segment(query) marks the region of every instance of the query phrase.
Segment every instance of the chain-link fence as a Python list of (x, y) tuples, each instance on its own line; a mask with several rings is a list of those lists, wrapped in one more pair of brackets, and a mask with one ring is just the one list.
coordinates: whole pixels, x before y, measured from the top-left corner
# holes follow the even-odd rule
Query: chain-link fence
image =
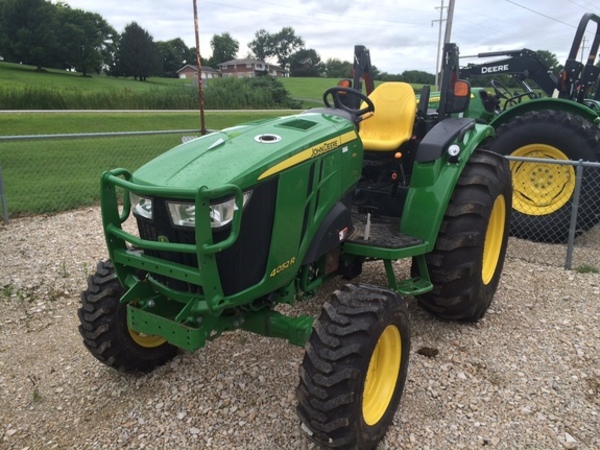
[(172, 131), (101, 133), (56, 135), (12, 136), (0, 137), (0, 196), (3, 200), (1, 205), (5, 221), (10, 217), (58, 212), (78, 207), (95, 204), (99, 201), (100, 189), (100, 176), (103, 171), (119, 167), (123, 167), (133, 171), (146, 162), (182, 142), (187, 137), (200, 135), (199, 130), (174, 130)]
[(555, 266), (564, 265), (565, 268), (580, 268), (593, 270), (600, 267), (600, 243), (599, 238), (600, 224), (600, 163), (577, 161), (508, 157), (513, 179), (513, 209), (511, 225), (511, 242), (509, 246), (511, 256), (528, 261)]
[[(0, 137), (0, 206), (5, 223), (9, 217), (50, 213), (98, 203), (100, 174), (105, 170), (122, 167), (132, 171), (158, 155), (192, 137), (199, 136), (199, 130), (175, 130), (168, 131)], [(513, 210), (510, 241), (508, 252), (509, 257), (555, 266), (600, 268), (600, 225), (596, 226), (600, 221), (600, 163), (508, 157), (513, 175)]]

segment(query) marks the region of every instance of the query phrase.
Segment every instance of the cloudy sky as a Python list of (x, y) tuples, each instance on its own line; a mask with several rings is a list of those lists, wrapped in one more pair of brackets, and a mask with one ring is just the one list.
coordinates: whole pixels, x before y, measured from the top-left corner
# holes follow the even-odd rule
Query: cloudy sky
[[(352, 61), (354, 44), (362, 44), (370, 49), (372, 62), (381, 72), (400, 73), (406, 70), (422, 70), (435, 73), (441, 0), (196, 0), (199, 14), (200, 47), (203, 58), (211, 55), (210, 40), (213, 35), (228, 32), (240, 43), (239, 57), (246, 57), (249, 52), (246, 44), (253, 39), (256, 31), (262, 28), (273, 34), (283, 27), (290, 26), (304, 39), (307, 48), (315, 49), (323, 61), (330, 58)], [(481, 52), (527, 48), (534, 50), (548, 50), (556, 54), (560, 62), (564, 64), (581, 17), (586, 12), (600, 13), (600, 0), (456, 0), (451, 40), (459, 45), (461, 56), (472, 55)], [(190, 48), (195, 46), (193, 11), (193, 0), (63, 0), (72, 7), (99, 13), (120, 33), (128, 23), (135, 21), (152, 35), (156, 42), (181, 37)], [(588, 29), (588, 46), (597, 28), (594, 22)], [(443, 18), (446, 19), (448, 0), (444, 0)], [(442, 31), (443, 40), (446, 24), (444, 20)]]

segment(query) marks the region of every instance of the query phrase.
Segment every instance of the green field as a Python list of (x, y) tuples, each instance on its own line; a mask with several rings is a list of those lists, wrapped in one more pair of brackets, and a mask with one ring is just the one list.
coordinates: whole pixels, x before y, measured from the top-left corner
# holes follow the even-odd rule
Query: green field
[[(101, 75), (95, 75), (88, 77), (84, 77), (79, 73), (69, 72), (56, 69), (48, 69), (43, 72), (39, 72), (32, 66), (4, 62), (0, 62), (0, 89), (7, 88), (20, 88), (33, 85), (44, 86), (64, 91), (99, 92), (106, 89), (119, 90), (130, 90), (142, 92), (160, 88), (191, 85), (191, 80), (171, 78), (150, 77), (147, 82), (136, 81), (131, 78), (118, 78)], [(293, 97), (316, 100), (321, 104), (322, 94), (326, 89), (337, 85), (338, 79), (328, 78), (279, 78)]]
[[(53, 113), (0, 113), (0, 136), (81, 133), (119, 132), (130, 131), (178, 130), (200, 129), (200, 115), (198, 111), (182, 112), (108, 112), (83, 112), (71, 113), (67, 112)], [(250, 111), (230, 112), (205, 111), (205, 128), (210, 129), (221, 129), (241, 123), (264, 118), (281, 116), (282, 112), (272, 111), (248, 112)]]
[[(131, 78), (118, 78), (101, 75), (96, 75), (85, 77), (78, 73), (70, 72), (54, 69), (50, 69), (40, 72), (36, 71), (35, 67), (5, 62), (0, 62), (0, 95), (10, 96), (10, 93), (20, 92), (20, 96), (48, 96), (48, 103), (52, 103), (53, 99), (63, 97), (70, 98), (78, 95), (89, 99), (88, 102), (102, 104), (100, 97), (110, 97), (103, 102), (118, 105), (119, 99), (124, 99), (136, 94), (144, 94), (151, 96), (163, 95), (168, 96), (181, 95), (181, 90), (192, 85), (191, 80), (153, 77), (146, 82), (135, 81)], [(340, 79), (334, 78), (315, 77), (317, 78), (279, 78), (292, 97), (301, 100), (304, 108), (318, 107), (322, 105), (323, 92), (327, 89), (336, 86)], [(423, 85), (412, 85), (418, 93)], [(161, 104), (158, 99), (152, 104)], [(55, 109), (64, 109), (57, 105)]]
[(83, 77), (81, 73), (71, 72), (55, 69), (46, 69), (39, 73), (34, 66), (23, 65), (6, 62), (0, 62), (0, 88), (18, 88), (35, 85), (40, 86), (45, 86), (55, 89), (69, 91), (76, 90), (90, 92), (95, 92), (107, 89), (122, 90), (129, 90), (142, 92), (158, 88), (186, 85), (192, 81), (174, 78), (164, 78), (154, 77), (145, 82), (136, 81), (131, 78), (118, 78), (98, 75)]
[[(3, 175), (8, 214), (12, 217), (45, 213), (54, 213), (97, 203), (99, 199), (99, 179), (102, 172), (112, 168), (123, 167), (133, 171), (144, 163), (182, 142), (182, 136), (199, 136), (198, 131), (189, 133), (142, 136), (97, 137), (76, 139), (66, 137), (19, 140), (0, 140), (0, 167)], [(198, 112), (182, 113), (155, 113), (151, 112), (129, 113), (87, 113), (0, 113), (0, 134), (5, 136), (70, 133), (83, 133), (167, 130), (200, 130)], [(206, 112), (206, 128), (220, 129), (249, 121), (279, 116), (281, 112), (266, 111), (262, 112)]]

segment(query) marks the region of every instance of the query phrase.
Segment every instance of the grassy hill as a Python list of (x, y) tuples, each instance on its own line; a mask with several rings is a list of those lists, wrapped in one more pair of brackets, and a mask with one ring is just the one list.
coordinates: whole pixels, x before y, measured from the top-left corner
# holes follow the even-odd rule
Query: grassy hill
[[(191, 80), (153, 77), (144, 82), (137, 81), (130, 78), (117, 78), (101, 75), (84, 77), (79, 73), (53, 69), (48, 69), (41, 72), (32, 66), (4, 62), (0, 62), (0, 109), (193, 109), (190, 105), (195, 103), (197, 96), (189, 87), (193, 85)], [(323, 93), (326, 89), (336, 86), (339, 78), (279, 78), (292, 97), (301, 101), (303, 108), (321, 106)], [(218, 83), (222, 80), (210, 80), (209, 84)], [(422, 87), (414, 85), (418, 91)]]
[[(5, 109), (161, 109), (191, 109), (191, 104), (195, 103), (197, 95), (195, 90), (187, 89), (194, 84), (188, 79), (151, 77), (145, 82), (136, 81), (131, 78), (118, 78), (102, 75), (83, 77), (80, 73), (51, 69), (40, 72), (35, 67), (5, 62), (0, 62), (0, 108)], [(327, 88), (335, 85), (337, 81), (323, 78), (309, 79), (281, 79), (291, 95), (306, 102), (305, 107), (321, 105), (322, 92)], [(209, 83), (231, 82), (233, 80), (210, 80)]]
[(4, 62), (0, 62), (0, 89), (11, 88), (21, 88), (31, 86), (41, 86), (68, 91), (97, 92), (108, 89), (119, 90), (130, 90), (142, 92), (158, 88), (167, 87), (189, 85), (191, 81), (172, 78), (151, 78), (146, 82), (135, 81), (131, 78), (119, 78), (104, 76), (93, 76), (83, 77), (81, 73), (71, 72), (55, 69), (46, 69), (40, 72), (33, 66)]

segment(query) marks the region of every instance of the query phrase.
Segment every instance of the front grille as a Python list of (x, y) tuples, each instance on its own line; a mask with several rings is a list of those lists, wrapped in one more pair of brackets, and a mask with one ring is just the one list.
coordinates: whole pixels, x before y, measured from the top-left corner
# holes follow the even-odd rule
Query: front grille
[[(168, 221), (168, 226), (164, 226), (165, 220), (159, 220), (151, 221), (145, 218), (137, 217), (137, 221), (140, 237), (146, 240), (157, 241), (161, 238), (173, 243), (182, 243), (195, 244), (195, 237), (193, 228), (188, 230), (174, 227)], [(192, 254), (175, 252), (170, 252), (151, 250), (145, 250), (144, 253), (150, 256), (169, 261), (196, 268), (198, 267), (196, 256)], [(185, 292), (202, 293), (201, 287), (168, 277), (160, 275), (152, 275), (155, 279), (172, 289)], [(154, 214), (159, 217), (159, 210), (161, 214), (166, 213), (166, 205), (162, 199), (154, 199)]]
[[(228, 296), (241, 291), (259, 282), (264, 277), (269, 251), (273, 224), (277, 186), (277, 177), (256, 186), (251, 197), (243, 211), (239, 237), (235, 244), (216, 255), (217, 267), (224, 294)], [(177, 227), (172, 224), (165, 199), (153, 198), (153, 220), (137, 217), (139, 231), (141, 239), (156, 241), (165, 239), (173, 243), (195, 244), (195, 232), (194, 228)], [(195, 268), (199, 265), (195, 254), (149, 250), (144, 250), (147, 255)], [(186, 292), (202, 292), (201, 287), (163, 276), (153, 275), (155, 279), (173, 289)], [(224, 241), (230, 234), (231, 226), (226, 226), (213, 232), (213, 242)]]

